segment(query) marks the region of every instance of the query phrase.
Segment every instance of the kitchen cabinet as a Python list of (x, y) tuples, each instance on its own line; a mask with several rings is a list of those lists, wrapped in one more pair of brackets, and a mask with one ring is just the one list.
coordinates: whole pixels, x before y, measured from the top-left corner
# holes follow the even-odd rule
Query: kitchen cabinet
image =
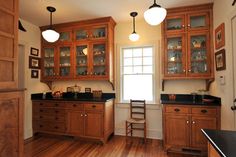
[(208, 142), (208, 157), (221, 157), (221, 156), (211, 144), (212, 143)]
[(33, 130), (34, 134), (37, 133), (44, 133), (66, 135), (80, 137), (91, 138), (99, 140), (105, 143), (108, 138), (114, 131), (114, 118), (113, 111), (114, 113), (113, 101), (101, 102), (93, 103), (95, 102), (88, 102), (66, 101), (45, 101), (33, 101)]
[[(114, 41), (114, 30), (115, 24), (114, 20), (110, 17), (106, 17), (104, 18), (75, 22), (64, 24), (58, 24), (53, 27), (59, 31), (61, 36), (57, 42), (53, 43), (47, 43), (42, 37), (42, 59), (44, 63), (42, 69), (42, 75), (41, 79), (43, 82), (54, 81), (55, 79), (60, 80), (106, 80), (112, 82), (114, 81), (113, 71)], [(53, 57), (48, 58), (47, 51), (52, 51), (48, 54), (56, 54), (51, 56)], [(40, 28), (42, 31), (48, 27), (45, 26)], [(53, 66), (53, 62), (56, 64), (51, 68), (51, 63)]]
[(212, 79), (214, 75), (213, 74), (213, 53), (212, 46), (213, 48), (212, 35), (212, 4), (205, 4), (207, 5), (189, 6), (191, 7), (167, 9), (168, 14), (165, 20), (162, 25), (163, 29), (163, 50), (164, 52), (163, 57), (164, 61), (163, 68), (164, 75), (163, 80), (174, 79)]
[(193, 150), (206, 151), (207, 147), (207, 141), (204, 137), (201, 131), (202, 128), (207, 129), (220, 129), (220, 107), (216, 106), (184, 105), (174, 104), (165, 104), (163, 107), (163, 124), (164, 142), (164, 146), (165, 150), (169, 151), (176, 150), (182, 150), (184, 149), (189, 150)]

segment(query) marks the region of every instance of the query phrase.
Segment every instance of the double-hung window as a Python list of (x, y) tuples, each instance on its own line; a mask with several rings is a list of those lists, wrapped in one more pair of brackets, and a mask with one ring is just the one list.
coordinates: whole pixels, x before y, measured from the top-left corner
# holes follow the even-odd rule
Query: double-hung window
[(153, 46), (145, 46), (143, 47), (136, 47), (122, 48), (121, 55), (121, 65), (120, 69), (121, 83), (121, 102), (129, 102), (131, 98), (132, 99), (145, 100), (148, 102), (154, 102), (155, 97), (154, 94), (154, 53)]

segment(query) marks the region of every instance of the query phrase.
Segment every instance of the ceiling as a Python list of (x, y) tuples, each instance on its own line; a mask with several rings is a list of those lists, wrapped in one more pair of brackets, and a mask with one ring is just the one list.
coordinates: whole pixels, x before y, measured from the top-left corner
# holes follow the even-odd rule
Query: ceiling
[[(116, 22), (126, 21), (131, 20), (129, 13), (133, 11), (137, 11), (138, 13), (137, 19), (143, 18), (143, 14), (145, 10), (146, 10), (153, 4), (153, 0), (20, 0), (20, 18), (34, 24), (38, 26), (49, 25), (49, 13), (46, 9), (47, 6), (53, 6), (57, 9), (55, 13), (53, 13), (53, 23), (61, 23), (75, 21), (90, 19), (108, 16), (112, 16)], [(212, 0), (157, 0), (158, 4), (165, 8), (169, 8), (183, 6), (191, 5), (209, 3), (214, 1)]]

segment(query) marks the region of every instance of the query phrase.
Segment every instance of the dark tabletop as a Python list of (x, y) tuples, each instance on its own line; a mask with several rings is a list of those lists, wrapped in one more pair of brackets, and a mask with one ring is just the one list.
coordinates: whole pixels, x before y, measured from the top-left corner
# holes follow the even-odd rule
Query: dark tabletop
[(236, 157), (236, 131), (230, 131), (220, 130), (202, 129), (203, 134), (205, 135), (208, 140), (212, 145), (218, 152), (222, 157)]

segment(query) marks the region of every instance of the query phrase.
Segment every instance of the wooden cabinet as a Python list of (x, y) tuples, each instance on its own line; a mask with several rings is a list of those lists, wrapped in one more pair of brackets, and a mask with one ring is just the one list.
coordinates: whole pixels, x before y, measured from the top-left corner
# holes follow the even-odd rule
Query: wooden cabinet
[(113, 101), (103, 102), (98, 103), (90, 102), (75, 102), (71, 101), (71, 102), (62, 101), (58, 102), (52, 101), (33, 101), (33, 129), (34, 133), (41, 132), (53, 134), (58, 134), (74, 136), (90, 138), (97, 139), (104, 143), (108, 138), (114, 131), (114, 118), (113, 111), (114, 113)]
[(201, 131), (202, 128), (207, 129), (220, 129), (220, 107), (214, 106), (209, 106), (175, 105), (169, 105), (165, 104), (163, 108), (163, 124), (164, 142), (164, 146), (166, 150), (170, 150), (180, 148), (191, 149), (195, 149), (205, 151), (207, 148), (207, 141), (204, 137)]
[(163, 28), (163, 47), (164, 53), (163, 55), (164, 63), (163, 67), (164, 77), (163, 79), (184, 79), (188, 78), (199, 79), (209, 79), (213, 78), (213, 53), (212, 46), (213, 48), (212, 35), (212, 4), (207, 4), (205, 5), (193, 6), (181, 8), (168, 9), (168, 14), (162, 26)]
[[(105, 80), (113, 82), (113, 73), (114, 33), (115, 21), (110, 17), (97, 19), (75, 22), (64, 24), (60, 24), (53, 26), (61, 35), (58, 41), (54, 43), (47, 43), (42, 37), (42, 57), (43, 63), (41, 80), (46, 82), (47, 81), (52, 81), (56, 79), (63, 80), (73, 79), (84, 80)], [(48, 27), (41, 27), (42, 31)]]
[(208, 142), (208, 157), (221, 157), (221, 156), (211, 144), (212, 143)]

